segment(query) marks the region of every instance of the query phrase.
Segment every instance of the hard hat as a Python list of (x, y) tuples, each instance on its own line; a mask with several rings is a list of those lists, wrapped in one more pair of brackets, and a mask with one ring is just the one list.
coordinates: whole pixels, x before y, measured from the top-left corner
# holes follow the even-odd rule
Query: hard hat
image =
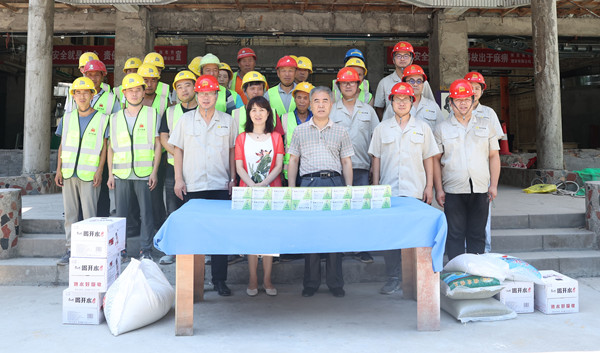
[(105, 66), (103, 62), (99, 60), (90, 60), (85, 64), (83, 72), (86, 73), (92, 71), (99, 71), (103, 73), (103, 75), (107, 75), (107, 71)]
[(126, 60), (123, 70), (124, 73), (127, 71), (125, 70), (134, 69), (140, 68), (138, 67), (142, 65), (142, 60), (136, 57), (132, 57)]
[(71, 86), (70, 90), (69, 91), (71, 95), (74, 95), (75, 90), (91, 90), (93, 95), (97, 94), (94, 83), (89, 78), (85, 77), (80, 77), (75, 80)]
[(344, 67), (338, 72), (337, 77), (336, 83), (339, 82), (360, 82), (361, 80), (357, 72), (354, 68), (350, 67)]
[(473, 96), (473, 91), (470, 82), (464, 79), (458, 79), (453, 82), (450, 86), (449, 93), (450, 98), (458, 98), (456, 99), (464, 98), (468, 98)]
[(173, 82), (173, 88), (176, 89), (176, 86), (177, 82), (184, 80), (191, 80), (195, 82), (196, 81), (196, 77), (191, 71), (185, 70), (183, 70), (178, 73), (177, 73)]
[(188, 66), (189, 69), (197, 76), (201, 76), (201, 72), (200, 63), (203, 57), (201, 56), (197, 56), (192, 60)]
[(297, 68), (297, 62), (292, 57), (288, 56), (284, 56), (278, 60), (276, 68), (277, 69), (281, 67), (290, 67)]
[(231, 79), (233, 75), (233, 72), (230, 66), (226, 63), (221, 62), (219, 65), (219, 70), (223, 70), (228, 71), (229, 75), (229, 79)]
[(220, 89), (219, 84), (217, 80), (214, 76), (210, 75), (202, 75), (196, 80), (195, 87), (195, 92), (206, 92), (219, 91)]
[(414, 50), (413, 46), (410, 43), (403, 41), (399, 42), (393, 47), (392, 54), (393, 57), (395, 53), (400, 51), (404, 51), (409, 52), (414, 56)]
[(292, 96), (295, 97), (296, 92), (300, 91), (305, 93), (310, 94), (310, 93), (314, 87), (311, 83), (305, 82), (301, 82), (299, 83), (298, 83), (292, 92)]
[(416, 99), (415, 98), (413, 88), (408, 83), (404, 82), (399, 82), (393, 86), (391, 92), (388, 97), (389, 100), (392, 100), (394, 95), (406, 95), (412, 97), (412, 100)]
[(364, 69), (364, 75), (368, 74), (367, 73), (367, 69), (365, 65), (363, 60), (357, 57), (353, 57), (346, 61), (345, 67), (360, 67)]
[(130, 73), (132, 74), (128, 74), (123, 78), (122, 83), (122, 88), (123, 90), (136, 87), (138, 86), (142, 86), (145, 88), (146, 85), (144, 81), (142, 76), (136, 73)]
[(427, 81), (427, 77), (423, 70), (421, 66), (417, 65), (410, 65), (405, 68), (403, 72), (402, 81), (406, 81), (407, 76), (418, 75), (422, 75), (424, 81)]
[(288, 55), (291, 57), (297, 62), (298, 62), (298, 56), (294, 55)]
[(298, 69), (305, 69), (309, 70), (312, 75), (313, 72), (313, 68), (312, 63), (310, 59), (304, 56), (301, 56), (296, 59)]
[(220, 65), (220, 61), (217, 56), (213, 55), (215, 54), (208, 53), (201, 59), (200, 64), (200, 69), (201, 69), (206, 65), (210, 64), (214, 64), (218, 66)]
[(99, 60), (99, 58), (96, 53), (92, 52), (86, 52), (82, 54), (79, 59), (79, 68), (84, 67), (87, 62), (93, 60)]
[(353, 58), (357, 58), (361, 59), (364, 63), (365, 59), (363, 53), (358, 49), (354, 48), (349, 50), (348, 50), (345, 55), (344, 61), (346, 62), (350, 59)]
[(239, 50), (237, 56), (237, 61), (239, 62), (240, 59), (247, 57), (254, 57), (255, 61), (257, 58), (255, 53), (251, 48), (247, 48), (247, 47)]
[(147, 54), (144, 59), (143, 62), (145, 64), (151, 64), (158, 68), (163, 69), (165, 68), (164, 58), (161, 54), (154, 52), (150, 52), (152, 53)]
[(256, 71), (250, 71), (243, 76), (242, 85), (242, 89), (246, 90), (245, 89), (247, 84), (251, 82), (262, 82), (265, 86), (266, 88), (267, 82), (264, 76), (260, 73)]
[(479, 83), (483, 86), (483, 90), (485, 90), (487, 87), (484, 78), (481, 73), (475, 72), (470, 72), (466, 75), (465, 75), (464, 79), (470, 82), (475, 82)]
[(143, 63), (138, 69), (137, 73), (142, 77), (153, 78), (153, 77), (160, 78), (160, 75), (158, 71), (157, 67), (151, 64)]

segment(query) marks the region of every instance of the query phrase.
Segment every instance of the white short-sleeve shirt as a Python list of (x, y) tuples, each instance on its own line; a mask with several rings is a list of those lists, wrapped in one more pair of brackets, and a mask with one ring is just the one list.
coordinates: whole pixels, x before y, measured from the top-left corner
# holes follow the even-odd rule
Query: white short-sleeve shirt
[(411, 116), (415, 117), (427, 123), (432, 130), (433, 130), (437, 122), (443, 120), (443, 116), (439, 107), (435, 101), (428, 98), (422, 96), (418, 104), (415, 108), (414, 104), (410, 111)]

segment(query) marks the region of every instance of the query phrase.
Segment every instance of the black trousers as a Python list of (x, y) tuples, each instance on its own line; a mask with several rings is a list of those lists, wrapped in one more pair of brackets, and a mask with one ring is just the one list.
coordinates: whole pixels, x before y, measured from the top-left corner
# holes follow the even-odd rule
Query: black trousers
[(466, 253), (481, 254), (485, 252), (485, 245), (486, 233), (485, 229), (489, 211), (489, 199), (487, 193), (453, 194), (446, 192), (444, 210), (448, 225), (448, 231), (446, 243), (446, 253), (450, 260), (459, 255), (465, 253), (465, 241), (466, 243)]
[[(227, 272), (228, 260), (227, 262), (228, 255), (211, 255), (211, 269), (212, 283), (214, 284), (218, 282), (225, 282), (227, 279)], [(187, 195), (184, 195), (184, 202), (194, 199), (203, 199), (226, 200), (230, 199), (228, 190), (206, 190), (208, 191), (191, 192), (187, 192)]]

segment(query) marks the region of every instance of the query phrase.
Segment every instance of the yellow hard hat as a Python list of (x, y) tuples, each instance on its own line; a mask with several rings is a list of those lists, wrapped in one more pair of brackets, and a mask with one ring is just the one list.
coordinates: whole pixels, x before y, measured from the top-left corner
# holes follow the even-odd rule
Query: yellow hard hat
[(310, 94), (310, 93), (314, 87), (311, 83), (305, 82), (302, 82), (298, 83), (292, 92), (292, 94), (295, 98), (295, 93), (299, 91), (306, 92), (304, 93)]
[(367, 71), (367, 69), (364, 63), (364, 61), (359, 58), (353, 57), (346, 62), (345, 67), (360, 67), (364, 69), (365, 70), (364, 74), (366, 77)]
[(157, 67), (151, 64), (143, 63), (138, 69), (137, 73), (142, 77), (152, 77), (160, 78), (160, 75), (158, 71)]
[(132, 57), (128, 59), (127, 60), (123, 68), (123, 72), (126, 73), (126, 70), (139, 68), (142, 64), (142, 60), (136, 57)]
[(138, 86), (142, 86), (145, 88), (146, 85), (144, 81), (143, 77), (136, 73), (130, 73), (132, 74), (128, 74), (123, 78), (122, 83), (122, 88), (123, 90), (136, 87)]
[(294, 55), (287, 55), (292, 58), (297, 62), (298, 61), (298, 57)]
[(85, 66), (88, 61), (95, 60), (99, 60), (99, 58), (96, 53), (92, 52), (86, 52), (82, 54), (79, 59), (79, 66), (80, 68)]
[(196, 78), (196, 77), (192, 72), (187, 70), (184, 70), (177, 73), (173, 82), (173, 88), (176, 89), (176, 85), (178, 81), (185, 80), (192, 80), (195, 84)]
[(69, 91), (71, 95), (74, 95), (75, 90), (91, 90), (93, 93), (93, 95), (96, 95), (97, 93), (95, 86), (91, 79), (90, 79), (86, 77), (80, 77), (75, 80), (72, 85)]
[(165, 67), (164, 59), (162, 55), (158, 53), (154, 52), (150, 52), (152, 53), (147, 54), (144, 59), (143, 62), (145, 64), (151, 64), (158, 68), (164, 69)]
[(201, 70), (200, 63), (203, 57), (201, 56), (197, 56), (192, 60), (188, 66), (189, 69), (197, 76), (201, 76)]
[(233, 72), (231, 68), (227, 63), (221, 62), (219, 65), (219, 70), (225, 70), (229, 72), (230, 80), (233, 75)]
[(266, 78), (260, 73), (256, 71), (250, 71), (244, 75), (242, 82), (242, 89), (245, 90), (247, 84), (251, 82), (262, 82), (265, 86), (266, 88), (267, 83)]
[(313, 72), (312, 63), (310, 59), (304, 56), (301, 56), (296, 59), (297, 63), (297, 68), (300, 69), (305, 69), (309, 70), (312, 75)]

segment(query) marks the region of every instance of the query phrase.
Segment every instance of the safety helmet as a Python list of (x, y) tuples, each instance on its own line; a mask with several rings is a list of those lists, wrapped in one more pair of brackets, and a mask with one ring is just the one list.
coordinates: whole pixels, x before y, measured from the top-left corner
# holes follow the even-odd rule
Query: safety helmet
[(203, 57), (201, 56), (197, 56), (189, 63), (188, 68), (197, 76), (201, 76), (201, 72), (200, 63)]
[(427, 81), (427, 77), (423, 70), (421, 66), (417, 65), (408, 65), (403, 71), (402, 81), (406, 81), (407, 76), (418, 75), (422, 75), (424, 81)]
[(464, 79), (458, 79), (453, 82), (450, 86), (449, 93), (450, 98), (456, 99), (473, 97), (473, 91), (470, 82)]
[(145, 64), (151, 64), (158, 68), (163, 69), (165, 68), (164, 58), (161, 54), (154, 52), (150, 52), (152, 53), (147, 54), (144, 59), (143, 62)]
[(206, 65), (210, 64), (214, 64), (218, 66), (220, 65), (220, 61), (218, 58), (218, 57), (211, 53), (208, 53), (201, 59), (200, 64), (200, 69), (201, 69)]
[(341, 82), (360, 82), (361, 80), (357, 72), (354, 68), (350, 67), (344, 67), (338, 72), (337, 77), (336, 83)]
[(395, 53), (401, 51), (405, 51), (411, 53), (414, 57), (414, 50), (413, 46), (409, 43), (404, 41), (400, 41), (402, 42), (398, 42), (394, 47), (392, 51), (392, 57), (393, 57)]
[(257, 57), (254, 51), (250, 48), (246, 47), (239, 50), (237, 56), (237, 61), (239, 62), (240, 59), (247, 57), (254, 57), (255, 61), (257, 58)]
[(153, 64), (144, 63), (139, 67), (137, 72), (140, 76), (150, 78), (160, 78), (160, 75), (156, 66), (152, 65)]
[(94, 83), (89, 78), (85, 77), (80, 77), (75, 80), (71, 86), (70, 90), (69, 91), (71, 95), (74, 95), (75, 90), (91, 90), (93, 95), (97, 94)]
[(197, 78), (195, 85), (195, 92), (206, 92), (219, 91), (220, 89), (219, 84), (217, 80), (214, 76), (210, 75), (203, 75)]
[(313, 72), (313, 67), (312, 62), (309, 58), (304, 56), (301, 56), (296, 59), (298, 69), (305, 69), (309, 70), (312, 75)]
[(126, 60), (123, 70), (124, 73), (127, 71), (125, 70), (134, 69), (140, 68), (138, 67), (142, 65), (142, 60), (136, 57), (132, 57)]
[(288, 55), (295, 60), (297, 63), (298, 61), (298, 56), (294, 55)]
[(348, 50), (345, 55), (344, 61), (347, 62), (349, 59), (354, 58), (358, 58), (362, 60), (364, 63), (365, 59), (363, 53), (358, 49), (354, 48), (349, 50)]
[(228, 71), (229, 79), (231, 79), (233, 75), (233, 72), (231, 68), (227, 63), (221, 62), (219, 65), (219, 70), (223, 70)]
[(93, 60), (99, 60), (99, 58), (96, 53), (92, 52), (84, 52), (79, 58), (79, 68), (84, 67), (87, 62)]
[(131, 88), (137, 87), (138, 86), (142, 86), (145, 88), (146, 85), (142, 76), (136, 73), (130, 73), (125, 76), (122, 81), (122, 89), (125, 90)]
[(366, 77), (367, 71), (367, 69), (365, 65), (363, 60), (357, 57), (351, 57), (350, 59), (346, 61), (345, 67), (360, 67), (364, 69), (364, 74)]
[(242, 89), (245, 90), (247, 84), (251, 82), (262, 82), (266, 88), (267, 82), (264, 76), (260, 73), (256, 71), (250, 71), (243, 76), (242, 85)]
[(176, 74), (176, 75), (173, 82), (173, 88), (176, 89), (176, 86), (177, 82), (184, 80), (191, 80), (195, 82), (196, 81), (196, 77), (191, 71), (185, 70), (183, 70)]
[(406, 95), (412, 97), (413, 102), (415, 98), (413, 88), (408, 83), (404, 82), (399, 82), (393, 86), (391, 92), (388, 97), (389, 100), (392, 100), (394, 95)]
[(465, 75), (464, 79), (470, 82), (475, 82), (479, 83), (483, 86), (483, 90), (485, 90), (487, 87), (484, 78), (481, 73), (475, 72), (469, 72), (469, 73)]
[(307, 82), (301, 82), (299, 83), (298, 83), (292, 92), (292, 96), (295, 97), (296, 92), (300, 91), (305, 93), (310, 94), (310, 93), (314, 87), (311, 83)]
[(99, 71), (103, 73), (103, 75), (107, 75), (107, 71), (105, 66), (103, 62), (99, 60), (90, 60), (85, 64), (83, 72), (86, 73), (92, 71)]
[(276, 69), (278, 69), (281, 67), (290, 67), (297, 68), (297, 62), (292, 57), (288, 56), (283, 56), (285, 57), (280, 58), (277, 63)]

